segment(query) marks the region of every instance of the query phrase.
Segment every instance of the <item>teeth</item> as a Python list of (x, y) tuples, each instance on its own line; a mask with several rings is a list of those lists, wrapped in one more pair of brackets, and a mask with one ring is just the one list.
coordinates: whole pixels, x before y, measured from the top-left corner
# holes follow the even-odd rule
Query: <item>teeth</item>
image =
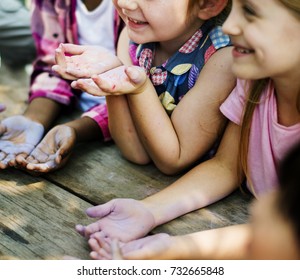
[(144, 23), (144, 22), (132, 19), (131, 17), (130, 20), (130, 21), (134, 22), (136, 24), (140, 24)]
[(236, 48), (237, 51), (244, 54), (248, 54), (252, 52), (251, 51), (247, 49), (241, 48)]

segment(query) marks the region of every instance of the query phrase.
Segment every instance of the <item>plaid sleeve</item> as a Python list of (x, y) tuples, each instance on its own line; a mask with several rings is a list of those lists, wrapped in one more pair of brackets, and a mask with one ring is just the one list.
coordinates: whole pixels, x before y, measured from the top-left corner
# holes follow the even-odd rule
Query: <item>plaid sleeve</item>
[(32, 34), (36, 44), (37, 56), (35, 61), (33, 64), (33, 71), (31, 77), (29, 100), (30, 101), (38, 97), (43, 97), (51, 99), (63, 104), (67, 105), (71, 104), (71, 100), (74, 95), (70, 86), (69, 82), (63, 79), (53, 72), (51, 68), (55, 63), (55, 50), (59, 45), (61, 43), (66, 41), (66, 35), (64, 31), (65, 27), (65, 21), (62, 20), (62, 16), (67, 17), (67, 12), (71, 9), (64, 4), (59, 12), (57, 3), (61, 0), (48, 1), (32, 0), (31, 13), (32, 14), (31, 23)]
[(211, 30), (209, 35), (213, 45), (216, 50), (217, 50), (224, 47), (232, 45), (231, 44), (230, 37), (227, 35), (223, 33), (222, 28), (221, 26), (217, 26)]
[(99, 126), (101, 130), (103, 135), (104, 141), (108, 141), (112, 139), (109, 131), (108, 120), (108, 112), (106, 104), (101, 104), (92, 108), (88, 111), (84, 113), (83, 113), (81, 117), (89, 117), (96, 121)]

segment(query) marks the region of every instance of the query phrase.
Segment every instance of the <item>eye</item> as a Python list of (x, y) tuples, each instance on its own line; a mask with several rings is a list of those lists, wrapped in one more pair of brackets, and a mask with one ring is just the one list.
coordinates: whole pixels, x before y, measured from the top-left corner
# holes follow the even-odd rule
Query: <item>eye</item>
[(256, 16), (256, 13), (253, 8), (248, 5), (243, 5), (242, 7), (243, 11), (246, 16)]

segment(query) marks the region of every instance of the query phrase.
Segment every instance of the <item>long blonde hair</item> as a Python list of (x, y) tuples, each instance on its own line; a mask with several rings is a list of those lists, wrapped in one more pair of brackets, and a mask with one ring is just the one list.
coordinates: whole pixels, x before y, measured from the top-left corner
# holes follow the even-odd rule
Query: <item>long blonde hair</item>
[[(249, 91), (247, 95), (248, 96), (244, 111), (244, 114), (241, 129), (241, 137), (239, 147), (239, 157), (241, 165), (242, 170), (238, 170), (238, 175), (243, 173), (239, 171), (243, 171), (247, 179), (248, 183), (254, 193), (253, 188), (249, 174), (249, 170), (247, 162), (248, 156), (249, 143), (249, 139), (251, 124), (252, 116), (257, 104), (259, 104), (262, 94), (268, 83), (269, 79), (263, 79), (257, 80), (252, 82), (249, 87)], [(285, 6), (293, 12), (300, 19), (300, 0), (278, 0)], [(298, 94), (297, 105), (298, 111), (300, 114), (300, 94)]]

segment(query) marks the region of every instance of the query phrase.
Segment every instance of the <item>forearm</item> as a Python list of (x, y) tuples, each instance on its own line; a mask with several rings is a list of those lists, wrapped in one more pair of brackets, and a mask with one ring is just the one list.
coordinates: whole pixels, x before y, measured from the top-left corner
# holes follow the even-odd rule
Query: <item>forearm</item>
[(66, 125), (74, 129), (76, 134), (76, 138), (78, 142), (90, 141), (93, 140), (103, 140), (103, 136), (100, 128), (96, 121), (89, 117), (83, 117), (69, 122), (64, 125)]
[[(235, 86), (236, 80), (235, 76), (229, 70), (232, 62), (230, 50), (219, 51), (205, 64), (195, 84), (185, 95), (176, 106), (172, 113), (171, 117), (168, 116), (157, 95), (156, 91), (149, 79), (147, 81), (147, 86), (140, 94), (128, 96), (129, 103), (133, 118), (144, 146), (157, 167), (163, 172), (167, 174), (172, 174), (177, 173), (190, 166), (205, 154), (214, 144), (222, 134), (226, 123), (226, 119), (221, 113), (219, 109), (220, 106)], [(214, 79), (218, 80), (218, 83), (210, 83)]]
[(199, 165), (193, 169), (169, 186), (161, 191), (142, 200), (144, 204), (154, 216), (156, 226), (163, 224), (180, 216), (211, 204), (223, 198), (228, 195), (237, 188), (238, 184), (236, 173), (238, 171), (229, 169), (226, 165), (219, 163), (217, 158), (214, 158)]
[(144, 91), (136, 95), (128, 95), (128, 101), (132, 117), (136, 127), (140, 139), (154, 163), (161, 170), (165, 172), (164, 166), (168, 166), (169, 162), (177, 162), (180, 156), (180, 143), (174, 127), (170, 118), (161, 103), (153, 86), (148, 86)]
[(109, 126), (111, 135), (124, 157), (129, 160), (136, 163), (140, 163), (140, 164), (149, 162), (149, 158), (140, 140), (133, 122), (129, 108), (126, 96), (107, 96), (107, 105), (109, 117)]
[(49, 129), (51, 125), (58, 116), (60, 113), (62, 106), (62, 105), (50, 99), (44, 98), (37, 98), (33, 100), (32, 100), (24, 113), (24, 116), (30, 119), (43, 125), (45, 130)]
[(171, 236), (170, 248), (167, 253), (170, 256), (165, 256), (170, 259), (243, 259), (247, 259), (247, 254), (248, 246), (251, 236), (251, 229), (249, 224), (242, 225), (237, 225), (203, 231), (181, 236)]

